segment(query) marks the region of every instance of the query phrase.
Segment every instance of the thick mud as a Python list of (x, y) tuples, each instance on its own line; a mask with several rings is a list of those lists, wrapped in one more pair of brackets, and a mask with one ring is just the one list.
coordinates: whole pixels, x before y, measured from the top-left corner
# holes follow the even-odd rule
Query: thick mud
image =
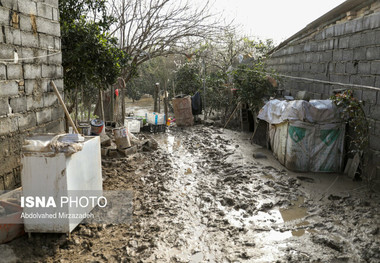
[[(324, 175), (305, 175), (288, 173), (282, 166), (272, 165), (269, 159), (256, 159), (252, 156), (257, 147), (251, 145), (244, 134), (213, 127), (196, 126), (191, 128), (171, 128), (168, 132), (153, 135), (159, 146), (158, 150), (139, 153), (129, 157), (103, 160), (104, 190), (133, 190), (133, 223), (121, 225), (80, 225), (72, 234), (71, 238), (58, 234), (33, 234), (32, 238), (23, 237), (5, 245), (0, 245), (0, 262), (335, 262), (380, 262), (380, 195), (375, 192), (370, 195), (363, 183), (354, 183), (340, 191), (333, 191), (318, 182)], [(340, 175), (336, 184), (343, 185), (344, 178)], [(330, 175), (334, 182), (335, 176)]]

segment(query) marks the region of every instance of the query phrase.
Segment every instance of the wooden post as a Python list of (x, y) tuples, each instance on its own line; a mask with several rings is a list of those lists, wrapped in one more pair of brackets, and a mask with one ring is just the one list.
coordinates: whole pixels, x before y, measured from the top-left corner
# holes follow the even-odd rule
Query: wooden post
[(65, 114), (71, 125), (72, 126), (75, 133), (79, 134), (79, 133), (70, 115), (62, 98), (54, 82), (55, 81), (51, 81), (51, 84), (54, 90), (55, 94), (56, 94), (61, 105), (64, 110)]
[(122, 108), (122, 126), (126, 125), (125, 124), (126, 113), (125, 104), (125, 94), (126, 84), (123, 78), (121, 78), (122, 82), (121, 93), (122, 104), (121, 102)]
[(159, 91), (159, 83), (157, 83), (155, 84), (154, 97), (154, 112), (157, 112), (158, 110), (158, 103), (157, 99), (158, 101)]
[(168, 105), (167, 90), (167, 82), (165, 79), (164, 88), (164, 104), (165, 120), (165, 125), (166, 125), (168, 118)]
[(241, 103), (242, 102), (239, 102), (233, 112), (230, 116), (227, 122), (225, 123), (224, 127), (225, 129), (232, 118), (233, 114), (234, 115)]
[(100, 116), (104, 123), (105, 123), (104, 109), (103, 98), (103, 93), (101, 89), (99, 89), (99, 94), (100, 106), (100, 110), (101, 116)]
[(110, 105), (109, 109), (110, 115), (109, 114), (110, 118), (110, 121), (114, 122), (115, 121), (114, 117), (115, 115), (114, 110), (115, 112), (114, 106), (115, 108), (114, 95), (115, 97), (114, 92), (114, 88), (111, 84), (110, 89)]

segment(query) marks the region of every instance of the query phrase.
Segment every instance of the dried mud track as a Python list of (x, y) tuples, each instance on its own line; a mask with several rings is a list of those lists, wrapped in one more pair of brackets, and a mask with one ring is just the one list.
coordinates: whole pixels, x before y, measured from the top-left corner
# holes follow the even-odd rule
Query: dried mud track
[(367, 199), (365, 195), (355, 192), (349, 195), (331, 195), (321, 202), (312, 198), (302, 188), (302, 182), (288, 175), (285, 171), (262, 165), (252, 157), (252, 146), (242, 139), (240, 134), (216, 128), (198, 126), (187, 129), (174, 128), (164, 134), (153, 135), (159, 144), (159, 150), (140, 153), (128, 158), (103, 160), (104, 190), (130, 190), (134, 191), (133, 218), (132, 224), (116, 225), (81, 225), (73, 232), (70, 240), (63, 235), (34, 234), (33, 241), (23, 238), (8, 245), (21, 262), (210, 262), (380, 262), (379, 219), (379, 197), (375, 195), (373, 199)]

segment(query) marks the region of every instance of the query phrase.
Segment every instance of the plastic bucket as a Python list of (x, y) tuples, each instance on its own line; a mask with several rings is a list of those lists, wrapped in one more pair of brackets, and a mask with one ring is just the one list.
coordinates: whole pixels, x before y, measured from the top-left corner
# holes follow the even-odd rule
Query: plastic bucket
[(91, 121), (91, 134), (94, 135), (100, 135), (104, 127), (104, 122), (102, 120), (98, 119), (95, 119)]
[(128, 129), (125, 127), (119, 127), (121, 128), (117, 128), (113, 129), (113, 133), (115, 138), (116, 144), (119, 149), (122, 149), (127, 148), (131, 146), (130, 140), (128, 134)]
[(91, 126), (88, 124), (79, 124), (78, 129), (79, 133), (85, 135), (91, 135)]

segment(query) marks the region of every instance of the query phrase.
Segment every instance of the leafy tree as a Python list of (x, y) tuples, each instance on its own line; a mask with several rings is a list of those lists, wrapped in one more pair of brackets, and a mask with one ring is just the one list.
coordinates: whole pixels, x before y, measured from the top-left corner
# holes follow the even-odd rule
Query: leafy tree
[(66, 92), (71, 103), (70, 112), (77, 104), (79, 90), (83, 92), (82, 96), (87, 104), (93, 103), (97, 99), (98, 90), (114, 83), (119, 75), (126, 58), (126, 54), (118, 48), (116, 38), (110, 36), (107, 31), (115, 20), (111, 17), (106, 15), (106, 0), (60, 0), (60, 12), (63, 60), (62, 64), (64, 69), (64, 80)]
[(233, 72), (234, 82), (235, 87), (237, 90), (239, 97), (242, 102), (247, 103), (252, 110), (259, 110), (263, 104), (263, 100), (266, 96), (268, 98), (274, 94), (275, 89), (272, 85), (268, 80), (268, 75), (274, 75), (274, 72), (268, 72), (263, 62), (260, 60), (249, 65), (239, 65), (237, 69)]
[(194, 93), (202, 88), (202, 77), (200, 74), (200, 66), (194, 63), (186, 63), (178, 69), (175, 75), (175, 80), (178, 93), (180, 93), (188, 95), (193, 95)]

